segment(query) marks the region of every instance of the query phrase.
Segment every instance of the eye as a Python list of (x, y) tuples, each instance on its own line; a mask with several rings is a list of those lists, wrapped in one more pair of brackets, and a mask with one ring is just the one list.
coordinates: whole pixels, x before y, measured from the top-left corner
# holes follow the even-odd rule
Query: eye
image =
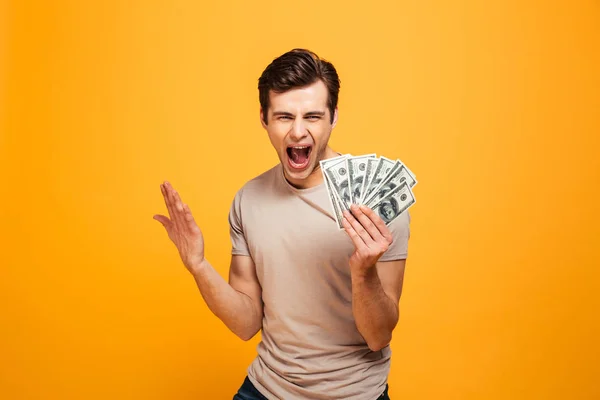
[(291, 119), (291, 117), (289, 116), (281, 116), (279, 117), (280, 121), (282, 119)]
[(312, 115), (313, 116), (309, 116), (308, 118), (313, 120), (317, 120), (320, 119), (320, 116)]

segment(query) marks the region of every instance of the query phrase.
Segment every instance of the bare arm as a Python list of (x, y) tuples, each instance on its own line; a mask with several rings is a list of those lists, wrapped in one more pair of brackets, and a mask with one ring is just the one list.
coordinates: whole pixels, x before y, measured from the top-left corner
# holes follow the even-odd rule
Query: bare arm
[(345, 210), (343, 224), (345, 229), (355, 246), (355, 251), (349, 259), (352, 282), (352, 308), (358, 329), (372, 351), (379, 351), (390, 343), (393, 331), (399, 319), (399, 310), (398, 305), (400, 297), (406, 260), (401, 260), (389, 262), (378, 262), (379, 258), (386, 252), (393, 240), (391, 233), (381, 218), (369, 208), (365, 206), (358, 207), (354, 205), (351, 208), (352, 213)]
[(254, 262), (247, 256), (232, 256), (230, 268), (229, 283), (225, 281), (204, 257), (204, 241), (202, 233), (196, 223), (188, 206), (182, 202), (180, 196), (169, 183), (166, 182), (160, 187), (171, 219), (163, 215), (154, 215), (154, 219), (158, 220), (165, 228), (170, 238), (177, 248), (185, 266), (194, 278), (200, 292), (210, 310), (235, 334), (243, 340), (249, 340), (261, 329), (263, 309), (261, 297), (261, 288), (256, 275)]
[(221, 276), (206, 260), (194, 270), (193, 276), (203, 298), (211, 311), (235, 334), (243, 340), (249, 340), (260, 330), (262, 323), (263, 307), (261, 297), (261, 288), (256, 277), (254, 263), (250, 257), (233, 255), (231, 260), (229, 284)]
[(376, 351), (388, 345), (391, 341), (393, 332), (399, 320), (399, 303), (406, 260), (385, 262), (378, 262), (375, 268), (371, 268), (364, 272), (352, 271), (352, 285), (353, 311), (358, 329), (367, 342), (371, 350)]

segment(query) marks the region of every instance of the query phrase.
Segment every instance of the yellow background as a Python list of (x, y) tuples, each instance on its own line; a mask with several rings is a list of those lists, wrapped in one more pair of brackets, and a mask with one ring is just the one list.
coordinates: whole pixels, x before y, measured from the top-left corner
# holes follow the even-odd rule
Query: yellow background
[(356, 154), (372, 152), (403, 160), (418, 177), (400, 321), (392, 342), (393, 362), (389, 379), (391, 399), (600, 399), (599, 291), (600, 77), (600, 3), (596, 1), (419, 1), (387, 2), (309, 1), (297, 2), (99, 1), (15, 1), (0, 5), (1, 137), (0, 399), (231, 399), (254, 356), (259, 335), (249, 342), (240, 341), (209, 311), (161, 225), (151, 216), (166, 212), (158, 184), (168, 179), (188, 202), (206, 237), (208, 259), (227, 277), (230, 247), (226, 212), (239, 186), (278, 161), (259, 120), (257, 78), (271, 59), (294, 47), (307, 47), (333, 62), (341, 75), (340, 119), (332, 138), (334, 150)]

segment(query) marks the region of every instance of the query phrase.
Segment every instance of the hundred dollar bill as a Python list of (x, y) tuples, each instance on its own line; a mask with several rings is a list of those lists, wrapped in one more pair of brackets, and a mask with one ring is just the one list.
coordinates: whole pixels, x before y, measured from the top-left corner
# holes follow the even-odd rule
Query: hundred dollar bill
[(343, 154), (332, 158), (321, 160), (319, 164), (323, 174), (324, 170), (329, 166), (338, 162), (351, 156), (350, 154)]
[(414, 179), (416, 185), (417, 182), (418, 184), (418, 182), (414, 173), (405, 165), (404, 165), (406, 169), (413, 179)]
[(397, 162), (399, 162), (406, 170), (406, 171), (411, 178), (412, 182), (413, 183), (409, 183), (412, 191), (412, 187), (418, 183), (418, 182), (415, 175), (402, 161), (398, 159)]
[(359, 204), (364, 204), (363, 202), (368, 185), (374, 176), (376, 168), (379, 163), (379, 158), (372, 158), (367, 160), (367, 163), (363, 185), (361, 189), (361, 197), (359, 200)]
[(373, 209), (381, 218), (388, 225), (403, 212), (417, 202), (412, 191), (407, 182), (404, 182), (402, 185), (398, 186), (393, 189), (375, 205)]
[(399, 161), (395, 165), (384, 180), (373, 192), (369, 198), (365, 199), (365, 205), (372, 207), (376, 205), (382, 198), (386, 196), (388, 192), (405, 182), (412, 188), (416, 182), (412, 176), (408, 172), (406, 167)]
[(346, 160), (348, 171), (347, 177), (350, 190), (350, 203), (360, 204), (361, 195), (366, 174), (367, 161), (370, 159), (376, 159), (376, 154), (373, 153), (349, 158)]
[(386, 177), (395, 164), (395, 162), (387, 158), (382, 156), (379, 160), (376, 166), (371, 179), (367, 182), (362, 194), (364, 199), (361, 199), (361, 203), (365, 204), (365, 200), (369, 198), (374, 191)]
[(326, 175), (324, 178), (331, 206), (332, 207), (338, 229), (344, 229), (342, 223), (343, 217), (341, 209), (340, 211), (339, 201), (336, 195), (337, 192), (332, 188), (328, 177)]
[(336, 220), (337, 225), (339, 229), (343, 229), (342, 222), (343, 217), (338, 198), (336, 197), (337, 192), (332, 186), (331, 182), (328, 176), (325, 171), (330, 166), (346, 159), (350, 155), (342, 155), (340, 156), (319, 161), (320, 166), (324, 181), (328, 194), (328, 196), (333, 213)]
[(349, 183), (347, 176), (348, 176), (348, 157), (331, 165), (328, 165), (324, 171), (330, 180), (331, 186), (337, 193), (338, 197), (341, 202), (340, 209), (349, 209), (351, 203)]

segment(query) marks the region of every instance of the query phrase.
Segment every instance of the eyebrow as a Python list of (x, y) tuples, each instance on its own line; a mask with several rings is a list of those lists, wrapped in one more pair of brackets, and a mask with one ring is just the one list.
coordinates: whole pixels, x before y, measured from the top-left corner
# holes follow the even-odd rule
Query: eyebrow
[[(310, 111), (304, 114), (307, 116), (312, 115), (324, 116), (327, 113), (324, 111)], [(281, 115), (290, 116), (294, 115), (293, 114), (289, 112), (281, 111), (274, 111), (272, 115), (273, 117)]]

